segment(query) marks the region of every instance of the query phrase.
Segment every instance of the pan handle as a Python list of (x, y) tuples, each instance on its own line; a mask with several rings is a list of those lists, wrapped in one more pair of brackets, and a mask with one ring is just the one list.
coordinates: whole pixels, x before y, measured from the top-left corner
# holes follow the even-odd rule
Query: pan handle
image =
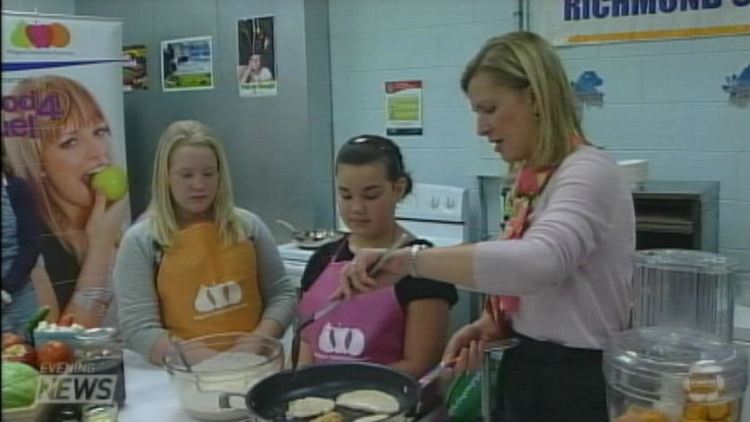
[(245, 399), (245, 395), (243, 394), (234, 393), (228, 392), (222, 392), (219, 397), (219, 408), (222, 409), (236, 409), (236, 408), (230, 405), (229, 400), (232, 396), (236, 396)]
[(292, 224), (285, 220), (279, 219), (274, 220), (279, 224), (283, 226), (289, 230), (292, 234), (297, 233), (297, 232), (296, 228)]

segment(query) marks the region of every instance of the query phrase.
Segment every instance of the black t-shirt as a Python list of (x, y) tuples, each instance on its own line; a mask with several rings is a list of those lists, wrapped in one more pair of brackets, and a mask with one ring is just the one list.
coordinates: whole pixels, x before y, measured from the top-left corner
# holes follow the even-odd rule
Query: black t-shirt
[[(453, 285), (428, 279), (406, 276), (394, 286), (396, 296), (402, 308), (406, 308), (409, 302), (422, 299), (445, 299), (452, 307), (457, 301), (457, 291)], [(317, 249), (308, 262), (301, 279), (301, 287), (303, 291), (307, 291), (320, 275), (331, 260), (335, 262), (352, 260), (354, 256), (348, 247), (348, 235), (341, 240), (329, 243)], [(422, 244), (432, 247), (430, 243), (421, 239), (415, 239), (409, 245)], [(338, 255), (334, 256), (338, 250)]]
[(46, 270), (57, 298), (58, 306), (61, 312), (66, 308), (73, 295), (81, 269), (75, 255), (68, 251), (57, 237), (45, 226), (42, 233), (41, 240), (41, 253), (43, 257)]

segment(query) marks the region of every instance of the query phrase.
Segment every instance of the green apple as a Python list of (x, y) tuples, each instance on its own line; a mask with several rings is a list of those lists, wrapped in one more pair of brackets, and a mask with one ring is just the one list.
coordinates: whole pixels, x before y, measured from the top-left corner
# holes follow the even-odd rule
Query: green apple
[(122, 198), (128, 190), (128, 181), (126, 171), (121, 167), (112, 165), (102, 169), (95, 174), (92, 179), (92, 187), (97, 190), (103, 193), (109, 201), (116, 201)]
[(16, 26), (11, 35), (11, 43), (17, 47), (26, 48), (30, 48), (32, 44), (31, 43), (26, 34), (26, 23), (22, 21), (19, 21)]

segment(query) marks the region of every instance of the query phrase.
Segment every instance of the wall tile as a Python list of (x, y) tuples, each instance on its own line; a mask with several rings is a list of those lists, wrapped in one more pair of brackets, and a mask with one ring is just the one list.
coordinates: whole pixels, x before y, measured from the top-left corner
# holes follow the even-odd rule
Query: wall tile
[(416, 28), (408, 30), (396, 30), (384, 32), (347, 34), (331, 37), (331, 51), (332, 67), (336, 72), (380, 70), (387, 69), (399, 69), (425, 66), (435, 63), (439, 56), (438, 52), (437, 29)]
[[(608, 150), (616, 160), (644, 159), (648, 160), (648, 169), (649, 179), (656, 180), (698, 180), (701, 178), (695, 177), (691, 177), (685, 169), (688, 162), (688, 153), (683, 151), (651, 151), (647, 150), (633, 151), (624, 151), (613, 148)], [(717, 180), (712, 178), (707, 180)]]
[(503, 21), (499, 22), (475, 22), (467, 24), (455, 25), (448, 26), (442, 30), (437, 32), (438, 41), (439, 61), (434, 65), (450, 65), (463, 67), (479, 50), (486, 40), (490, 38), (513, 30), (515, 26), (509, 21)]
[(385, 135), (385, 116), (383, 110), (353, 110), (349, 111), (339, 110), (334, 110), (334, 152), (349, 138), (365, 133)]
[[(517, 9), (517, 2), (513, 1), (483, 0), (474, 0), (473, 11), (473, 16), (476, 21), (503, 19), (508, 20), (515, 20), (514, 14)], [(456, 2), (461, 4), (461, 1)]]
[(693, 128), (690, 111), (669, 106), (657, 105), (612, 105), (606, 104), (602, 107), (584, 107), (583, 112), (584, 127), (589, 138), (598, 145), (620, 150), (687, 150), (691, 143)]
[[(738, 177), (739, 185), (738, 200), (750, 202), (750, 153), (739, 153), (737, 157), (739, 169), (739, 175)], [(750, 142), (747, 138), (746, 141)]]
[(720, 201), (720, 248), (746, 250), (750, 249), (750, 202)]
[(736, 200), (738, 197), (740, 183), (746, 183), (738, 180), (739, 168), (739, 160), (737, 154), (719, 153), (687, 153), (685, 162), (680, 171), (684, 179), (699, 180), (716, 180), (720, 181), (720, 198), (723, 200)]
[[(563, 47), (557, 48), (571, 80), (585, 70), (596, 70), (605, 80), (602, 90), (605, 94), (603, 107), (582, 107), (585, 130), (594, 143), (606, 147), (616, 159), (645, 158), (649, 160), (651, 178), (665, 180), (718, 180), (721, 184), (722, 225), (735, 228), (722, 228), (721, 248), (750, 262), (750, 246), (741, 237), (749, 238), (746, 223), (750, 198), (750, 118), (747, 109), (728, 104), (728, 94), (721, 89), (726, 77), (738, 73), (749, 63), (750, 36), (743, 36)], [(458, 86), (458, 79), (465, 63), (487, 38), (514, 30), (518, 21), (513, 17), (516, 1), (477, 0), (456, 2), (459, 6), (424, 0), (397, 1), (331, 0), (331, 13), (334, 107), (334, 127), (337, 139), (366, 131), (384, 132), (382, 81), (392, 79), (416, 78), (424, 81), (424, 137), (396, 139), (414, 163), (420, 181), (474, 185), (474, 174), (501, 174), (505, 168), (488, 143), (475, 134), (474, 119)], [(422, 16), (393, 16), (390, 8), (395, 2), (406, 3), (408, 12)], [(446, 18), (440, 9), (454, 12), (455, 16)], [(473, 11), (469, 20), (466, 13), (463, 5)], [(359, 39), (356, 32), (370, 32)]]
[(638, 103), (642, 101), (641, 88), (643, 73), (640, 60), (630, 58), (624, 59), (616, 58), (598, 59), (577, 59), (564, 61), (567, 75), (571, 81), (576, 81), (584, 71), (592, 70), (603, 79), (603, 83), (598, 89), (604, 93), (603, 100), (605, 104)]
[(429, 144), (435, 148), (466, 148), (468, 143), (475, 143), (477, 138), (474, 134), (474, 116), (469, 112), (468, 108), (425, 108), (423, 118), (425, 128), (423, 137), (430, 140)]
[(565, 61), (577, 59), (590, 59), (599, 57), (599, 52), (600, 46), (596, 45), (588, 45), (584, 46), (569, 46), (559, 47), (557, 51), (562, 60)]
[(6, 0), (2, 2), (2, 9), (5, 10), (35, 12), (45, 14), (60, 14), (75, 15), (75, 0)]
[(470, 170), (473, 158), (468, 155), (465, 149), (453, 149), (415, 150), (405, 149), (403, 152), (408, 167), (412, 169), (412, 175), (416, 181), (457, 186), (467, 187), (474, 183), (475, 177)]
[(700, 102), (727, 102), (728, 96), (721, 87), (726, 77), (739, 72), (748, 64), (748, 55), (731, 52), (716, 52), (687, 55), (668, 55), (656, 57), (643, 57), (644, 78), (643, 83), (643, 98), (646, 103)]
[(632, 43), (612, 43), (599, 46), (599, 53), (600, 57), (628, 57), (657, 56), (681, 54), (688, 54), (693, 52), (693, 44), (692, 40), (669, 40), (665, 41), (656, 41)]
[(333, 80), (333, 100), (334, 109), (339, 110), (366, 109), (383, 109), (385, 101), (385, 89), (384, 85), (386, 81), (415, 79), (423, 81), (423, 104), (425, 109), (436, 107), (470, 108), (460, 88), (459, 83), (461, 69), (457, 67), (444, 67), (442, 68), (414, 68), (394, 70), (363, 72), (348, 72), (338, 73)]
[(691, 120), (694, 124), (695, 129), (693, 150), (710, 152), (721, 151), (750, 152), (750, 110), (734, 106), (728, 103), (722, 104), (699, 104), (691, 107), (692, 116)]
[(692, 40), (694, 52), (697, 53), (709, 53), (719, 51), (750, 51), (750, 35), (741, 35), (739, 36), (720, 37), (708, 38), (701, 38)]
[(335, 35), (368, 32), (384, 32), (409, 28), (441, 26), (447, 24), (469, 22), (473, 19), (474, 10), (470, 2), (449, 0), (417, 1), (381, 0), (376, 1), (366, 0), (333, 0), (330, 5), (331, 34)]

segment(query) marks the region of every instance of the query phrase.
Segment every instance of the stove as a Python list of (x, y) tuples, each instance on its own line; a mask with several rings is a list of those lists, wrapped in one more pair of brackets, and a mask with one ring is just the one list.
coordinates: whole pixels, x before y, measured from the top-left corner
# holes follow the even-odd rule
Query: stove
[[(412, 192), (398, 204), (396, 211), (396, 218), (399, 224), (418, 237), (428, 240), (436, 246), (449, 246), (464, 243), (469, 240), (468, 219), (468, 191), (464, 188), (442, 185), (415, 183)], [(279, 246), (279, 251), (287, 272), (297, 287), (307, 262), (315, 251), (298, 248), (294, 243), (287, 243)], [(459, 301), (452, 310), (452, 324), (455, 329), (470, 321), (470, 307), (471, 299), (469, 292), (459, 291)], [(337, 224), (339, 230), (348, 231), (340, 217)]]

